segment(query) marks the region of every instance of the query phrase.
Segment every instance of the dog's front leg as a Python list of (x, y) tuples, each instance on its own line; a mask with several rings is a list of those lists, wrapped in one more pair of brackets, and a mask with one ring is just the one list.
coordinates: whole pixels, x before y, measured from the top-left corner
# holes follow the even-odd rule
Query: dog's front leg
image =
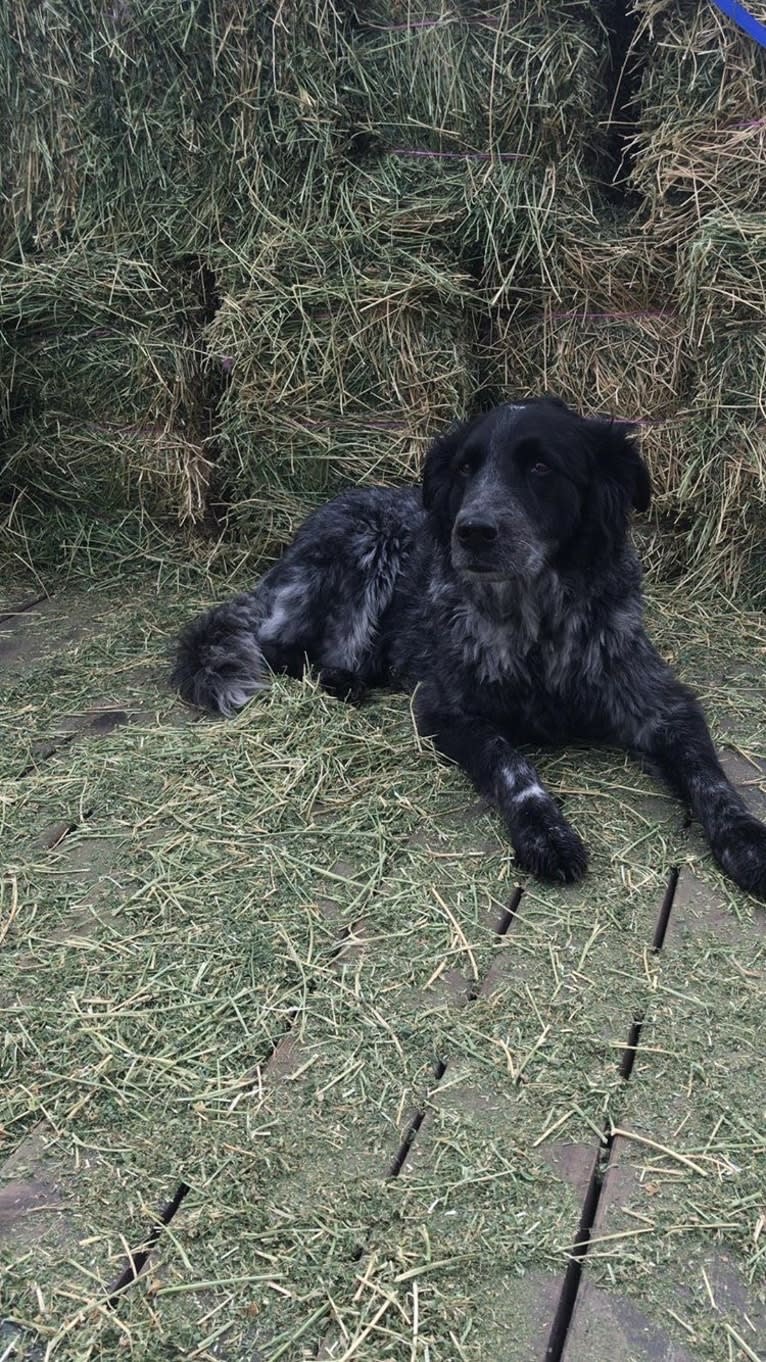
[(670, 672), (664, 672), (661, 686), (647, 687), (648, 702), (658, 704), (635, 721), (630, 744), (655, 765), (671, 789), (686, 802), (702, 826), (717, 863), (740, 887), (761, 898), (766, 898), (766, 828), (747, 808), (720, 765), (703, 713), (693, 695)]
[(587, 852), (580, 838), (567, 822), (551, 795), (545, 790), (533, 765), (515, 749), (492, 724), (480, 717), (446, 712), (419, 704), (416, 698), (415, 709), (419, 733), (431, 738), (440, 752), (460, 766), (471, 779), (479, 793), (496, 805), (504, 816), (519, 866), (538, 877), (556, 881), (572, 882), (582, 877), (587, 867)]

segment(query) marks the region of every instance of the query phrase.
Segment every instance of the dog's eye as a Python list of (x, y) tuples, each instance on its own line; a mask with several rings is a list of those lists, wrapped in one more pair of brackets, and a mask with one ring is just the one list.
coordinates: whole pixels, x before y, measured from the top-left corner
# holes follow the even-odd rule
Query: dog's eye
[(470, 460), (466, 459), (457, 466), (457, 474), (462, 478), (466, 478), (470, 476), (472, 472), (472, 464)]
[(544, 477), (550, 474), (551, 470), (549, 466), (543, 462), (537, 461), (529, 470), (530, 474), (535, 477)]

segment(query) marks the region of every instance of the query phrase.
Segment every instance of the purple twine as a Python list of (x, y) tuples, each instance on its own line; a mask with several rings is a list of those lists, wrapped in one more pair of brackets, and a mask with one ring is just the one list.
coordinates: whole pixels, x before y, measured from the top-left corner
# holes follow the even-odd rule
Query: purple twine
[(375, 31), (388, 32), (419, 30), (442, 26), (446, 27), (456, 22), (467, 25), (473, 25), (482, 24), (488, 27), (499, 27), (500, 23), (498, 16), (486, 15), (468, 15), (457, 17), (434, 16), (402, 23), (383, 23), (369, 26)]
[(459, 160), (470, 159), (485, 161), (506, 160), (511, 161), (527, 159), (527, 153), (509, 153), (474, 152), (464, 151), (459, 152), (445, 151), (436, 151), (418, 148), (396, 147), (389, 149), (389, 154), (396, 156)]

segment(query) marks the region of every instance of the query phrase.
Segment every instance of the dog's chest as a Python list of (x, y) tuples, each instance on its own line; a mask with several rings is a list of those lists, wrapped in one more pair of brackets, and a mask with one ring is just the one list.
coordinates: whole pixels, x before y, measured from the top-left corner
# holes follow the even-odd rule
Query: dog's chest
[(555, 632), (549, 633), (535, 620), (516, 619), (500, 621), (467, 610), (456, 622), (457, 627), (453, 632), (461, 652), (463, 663), (478, 685), (507, 686), (517, 689), (532, 689), (556, 694), (569, 689), (572, 678), (580, 674), (584, 667), (591, 676), (599, 668), (601, 659), (597, 640), (588, 639), (583, 623), (576, 615), (562, 622)]
[(493, 685), (504, 682), (522, 682), (527, 674), (526, 660), (518, 631), (498, 625), (491, 619), (471, 611), (461, 612), (456, 619), (453, 631), (464, 665), (469, 672), (474, 674), (478, 685)]

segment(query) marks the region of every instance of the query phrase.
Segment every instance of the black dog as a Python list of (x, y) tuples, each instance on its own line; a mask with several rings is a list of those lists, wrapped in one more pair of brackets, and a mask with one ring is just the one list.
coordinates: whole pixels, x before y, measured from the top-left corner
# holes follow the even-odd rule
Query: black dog
[(701, 822), (718, 863), (742, 888), (766, 896), (766, 828), (749, 813), (718, 761), (701, 710), (650, 644), (642, 624), (641, 569), (627, 533), (631, 509), (646, 510), (650, 497), (649, 476), (626, 426), (579, 416), (552, 398), (502, 406), (446, 434), (427, 452), (422, 489), (359, 488), (342, 494), (308, 518), (286, 553), (255, 588), (193, 621), (181, 638), (173, 682), (188, 701), (228, 715), (266, 684), (269, 670), (299, 676), (307, 663), (318, 668), (320, 682), (340, 698), (357, 698), (366, 687), (386, 685), (413, 691), (417, 728), (469, 774), (479, 792), (500, 807), (520, 866), (539, 876), (572, 882), (585, 873), (586, 850), (517, 744), (558, 744), (581, 739), (618, 744), (651, 761)]

